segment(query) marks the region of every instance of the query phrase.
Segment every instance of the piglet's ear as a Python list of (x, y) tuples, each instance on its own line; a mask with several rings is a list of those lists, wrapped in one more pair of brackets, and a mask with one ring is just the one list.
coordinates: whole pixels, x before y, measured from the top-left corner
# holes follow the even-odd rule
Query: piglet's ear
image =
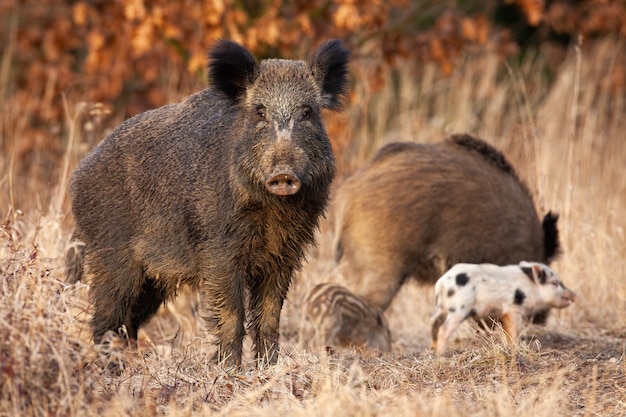
[(347, 95), (348, 89), (348, 73), (349, 51), (345, 48), (340, 40), (334, 39), (325, 42), (313, 52), (309, 60), (309, 67), (311, 71), (322, 91), (322, 107), (337, 111), (342, 109), (342, 99)]
[(246, 49), (237, 43), (227, 40), (222, 39), (217, 42), (209, 52), (209, 57), (210, 61), (208, 66), (209, 82), (228, 96), (234, 102), (238, 102), (243, 96), (247, 88), (256, 78), (258, 71), (258, 63), (252, 54)]
[(541, 285), (545, 284), (547, 280), (547, 275), (544, 269), (540, 265), (536, 265), (532, 268), (534, 268), (536, 274), (537, 280)]
[(541, 265), (537, 264), (532, 264), (532, 274), (535, 282), (536, 282), (541, 285), (543, 285), (546, 283), (547, 277), (546, 273)]
[(524, 262), (520, 262), (520, 268), (523, 273), (528, 277), (531, 282), (536, 282), (535, 275), (532, 264), (522, 261)]

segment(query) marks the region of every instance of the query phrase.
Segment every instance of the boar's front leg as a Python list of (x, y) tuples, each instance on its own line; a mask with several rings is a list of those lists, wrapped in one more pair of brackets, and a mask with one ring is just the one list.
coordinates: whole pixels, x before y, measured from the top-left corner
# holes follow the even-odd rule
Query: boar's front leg
[(245, 323), (244, 288), (242, 280), (234, 276), (227, 276), (227, 278), (210, 280), (203, 284), (201, 290), (201, 316), (205, 322), (208, 331), (217, 338), (217, 351), (214, 358), (219, 364), (229, 368), (240, 367), (242, 359), (243, 341), (245, 334), (244, 321)]
[(278, 357), (278, 353), (279, 323), (281, 311), (287, 292), (291, 278), (291, 271), (286, 271), (277, 276), (260, 278), (254, 279), (251, 286), (250, 299), (250, 311), (251, 315), (250, 328), (253, 339), (256, 356), (258, 365), (269, 364), (276, 364)]

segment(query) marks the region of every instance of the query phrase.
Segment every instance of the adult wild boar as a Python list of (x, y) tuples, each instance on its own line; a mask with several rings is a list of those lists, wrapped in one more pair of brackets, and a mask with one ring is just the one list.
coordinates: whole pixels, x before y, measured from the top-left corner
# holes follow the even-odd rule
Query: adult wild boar
[(217, 359), (231, 366), (241, 363), (247, 304), (250, 320), (249, 327), (259, 363), (275, 363), (278, 353), (279, 317), (294, 271), (300, 268), (306, 246), (314, 242), (314, 233), (325, 208), (335, 168), (331, 147), (321, 117), (322, 108), (338, 110), (347, 87), (349, 53), (338, 40), (328, 41), (314, 51), (308, 62), (268, 58), (258, 63), (248, 50), (231, 41), (221, 40), (210, 50), (209, 76), (210, 86), (178, 103), (142, 113), (123, 123), (81, 162), (71, 178), (70, 195), (76, 224), (75, 239), (86, 243), (82, 249), (68, 251), (68, 281), (81, 280), (84, 262), (91, 275), (92, 327), (94, 343), (100, 343), (105, 332), (125, 330), (131, 340), (136, 339), (138, 328), (150, 318), (164, 301), (174, 296), (180, 284), (199, 290), (201, 297), (200, 315), (217, 339)]
[[(404, 282), (411, 277), (423, 283), (433, 284), (444, 272), (457, 263), (491, 263), (501, 265), (513, 264), (525, 260), (547, 263), (557, 255), (559, 248), (556, 216), (549, 213), (540, 221), (529, 192), (501, 153), (483, 141), (467, 135), (455, 135), (442, 142), (433, 144), (393, 143), (381, 148), (369, 163), (346, 180), (338, 190), (332, 205), (335, 224), (335, 257), (343, 284), (375, 307), (385, 310)], [(534, 320), (541, 322), (547, 317), (539, 315)]]

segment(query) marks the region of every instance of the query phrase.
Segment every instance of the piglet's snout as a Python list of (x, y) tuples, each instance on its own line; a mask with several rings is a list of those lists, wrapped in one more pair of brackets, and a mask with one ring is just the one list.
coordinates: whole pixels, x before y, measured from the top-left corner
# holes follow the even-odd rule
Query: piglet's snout
[(568, 289), (568, 290), (565, 291), (562, 297), (563, 299), (569, 303), (574, 302), (575, 302), (578, 296), (575, 292)]
[(563, 292), (554, 298), (554, 302), (553, 307), (558, 308), (565, 308), (572, 304), (571, 303), (575, 302), (577, 298), (577, 294), (569, 289), (565, 288)]

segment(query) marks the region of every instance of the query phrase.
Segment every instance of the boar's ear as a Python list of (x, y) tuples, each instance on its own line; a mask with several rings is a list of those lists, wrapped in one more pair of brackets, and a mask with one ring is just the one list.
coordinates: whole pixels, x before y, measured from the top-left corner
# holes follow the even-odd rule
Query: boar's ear
[(256, 78), (258, 67), (257, 61), (249, 51), (240, 45), (232, 41), (221, 39), (212, 48), (209, 54), (210, 61), (208, 66), (209, 80), (215, 87), (224, 93), (235, 102), (239, 101), (244, 94), (246, 89)]
[(345, 97), (348, 91), (348, 73), (349, 51), (345, 48), (340, 40), (334, 39), (325, 42), (313, 52), (309, 60), (309, 67), (311, 71), (322, 91), (322, 106), (332, 110), (337, 111), (342, 108), (342, 98)]

